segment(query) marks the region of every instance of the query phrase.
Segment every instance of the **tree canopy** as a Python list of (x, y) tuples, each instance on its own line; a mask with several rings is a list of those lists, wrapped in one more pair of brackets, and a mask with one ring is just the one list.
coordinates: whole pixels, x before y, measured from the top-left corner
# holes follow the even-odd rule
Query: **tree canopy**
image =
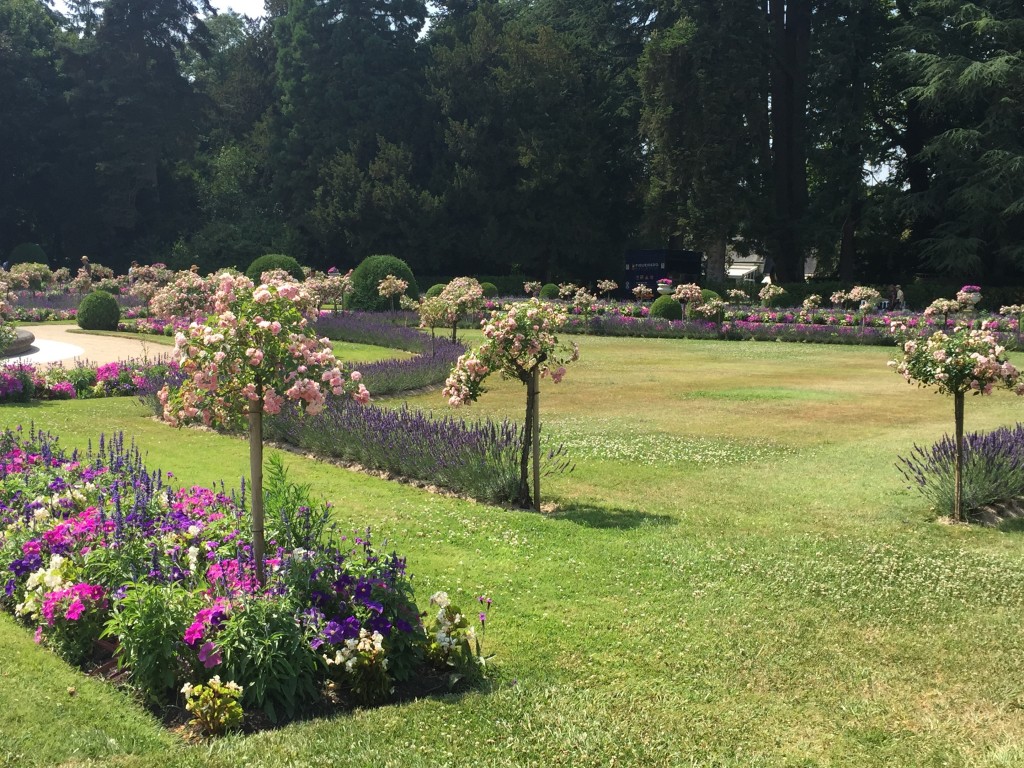
[(626, 249), (684, 247), (706, 252), (708, 279), (722, 280), (728, 252), (764, 253), (779, 279), (802, 279), (806, 257), (815, 256), (821, 273), (849, 280), (899, 281), (921, 273), (994, 282), (1024, 281), (1024, 6), (1012, 0), (590, 0), (444, 0), (323, 0), (269, 1), (263, 20), (215, 14), (206, 0), (73, 0), (60, 13), (43, 0), (0, 0), (0, 143), (0, 250), (5, 256), (23, 242), (41, 244), (52, 267), (75, 265), (83, 254), (122, 270), (133, 260), (205, 269), (246, 265), (263, 252), (286, 253), (315, 268), (349, 268), (371, 253), (391, 253), (427, 275), (515, 274), (548, 281), (620, 278)]

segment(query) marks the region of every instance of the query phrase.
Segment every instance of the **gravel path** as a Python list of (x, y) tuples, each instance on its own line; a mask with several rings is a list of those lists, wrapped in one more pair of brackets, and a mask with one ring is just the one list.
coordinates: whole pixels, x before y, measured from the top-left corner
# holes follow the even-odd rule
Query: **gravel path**
[(93, 364), (102, 364), (130, 358), (146, 357), (153, 359), (169, 355), (173, 347), (162, 344), (118, 337), (87, 334), (83, 332), (75, 333), (77, 326), (45, 324), (41, 325), (24, 325), (19, 327), (34, 334), (35, 342), (26, 354), (3, 359), (4, 363), (15, 363), (19, 362), (43, 364), (61, 361), (67, 363), (80, 359)]

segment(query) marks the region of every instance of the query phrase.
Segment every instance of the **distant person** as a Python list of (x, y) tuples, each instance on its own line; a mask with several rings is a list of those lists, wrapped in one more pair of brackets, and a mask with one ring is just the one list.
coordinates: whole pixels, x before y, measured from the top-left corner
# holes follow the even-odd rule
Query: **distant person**
[(895, 309), (902, 311), (906, 309), (906, 304), (905, 295), (900, 285), (896, 285), (895, 302)]

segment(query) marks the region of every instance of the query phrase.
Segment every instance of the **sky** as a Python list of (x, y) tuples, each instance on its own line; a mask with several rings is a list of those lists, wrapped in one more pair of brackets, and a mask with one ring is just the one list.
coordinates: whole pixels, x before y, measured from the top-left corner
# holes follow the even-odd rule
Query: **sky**
[(240, 14), (255, 18), (264, 15), (264, 5), (263, 0), (211, 0), (211, 4), (216, 8), (218, 12), (225, 12), (230, 9)]

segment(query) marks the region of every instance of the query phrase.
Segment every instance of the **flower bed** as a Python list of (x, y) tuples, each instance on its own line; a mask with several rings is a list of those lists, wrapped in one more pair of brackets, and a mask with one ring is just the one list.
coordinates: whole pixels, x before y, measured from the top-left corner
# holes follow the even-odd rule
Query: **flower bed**
[(177, 366), (163, 358), (154, 360), (128, 359), (95, 366), (83, 361), (69, 368), (57, 363), (45, 367), (19, 363), (0, 367), (0, 402), (26, 402), (31, 399), (54, 400), (79, 398), (146, 395), (152, 391), (151, 381), (163, 381)]
[(439, 610), (428, 628), (422, 624), (403, 557), (377, 551), (367, 532), (351, 539), (325, 536), (330, 507), (311, 501), (305, 489), (289, 484), (279, 464), (266, 488), (270, 558), (266, 586), (257, 586), (245, 523), (245, 488), (238, 494), (201, 488), (171, 488), (159, 474), (147, 470), (136, 447), (125, 447), (123, 436), (99, 441), (96, 453), (67, 455), (50, 434), (7, 431), (0, 436), (0, 605), (33, 630), (37, 639), (71, 662), (88, 666), (97, 660), (97, 641), (104, 636), (116, 642), (114, 657), (146, 700), (157, 707), (177, 703), (195, 687), (228, 681), (241, 688), (241, 707), (277, 720), (331, 705), (377, 704), (399, 695), (403, 686), (422, 687), (425, 679), (439, 679), (450, 673), (472, 683), (485, 671), (473, 628), (442, 592), (432, 599)]

